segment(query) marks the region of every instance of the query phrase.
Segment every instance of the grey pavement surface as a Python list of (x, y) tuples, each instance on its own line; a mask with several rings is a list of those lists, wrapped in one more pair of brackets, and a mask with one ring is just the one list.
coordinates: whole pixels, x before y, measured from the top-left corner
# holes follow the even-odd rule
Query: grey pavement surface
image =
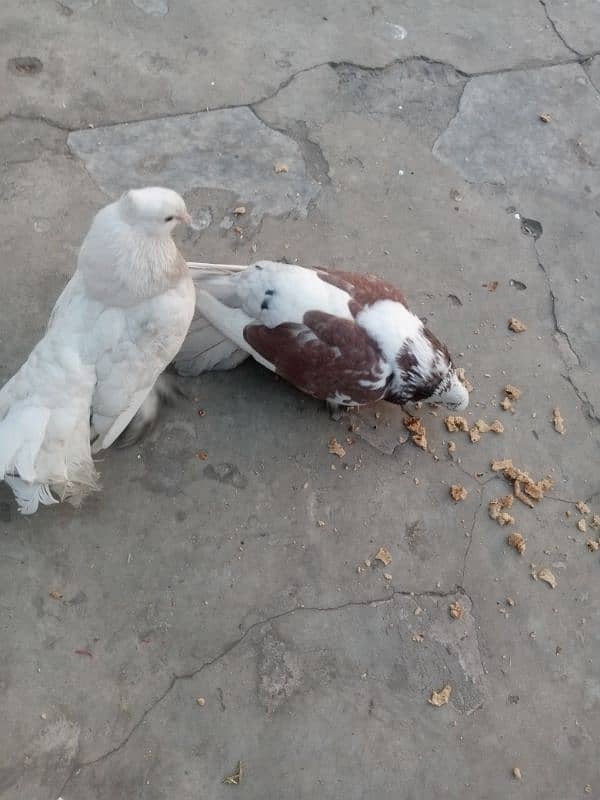
[[(465, 797), (491, 800), (600, 798), (600, 553), (585, 546), (600, 534), (590, 523), (600, 508), (599, 448), (600, 6), (595, 0), (409, 0), (395, 3), (147, 0), (4, 0), (0, 8), (0, 292), (0, 381), (12, 375), (38, 340), (95, 211), (126, 187), (160, 182), (182, 191), (202, 230), (178, 233), (180, 248), (189, 259), (244, 263), (260, 257), (376, 272), (396, 282), (454, 354), (474, 385), (468, 421), (501, 419), (505, 432), (483, 434), (479, 445), (443, 426), (444, 413), (420, 410), (429, 437), (429, 453), (407, 441), (401, 408), (383, 406), (334, 423), (323, 407), (254, 365), (181, 383), (191, 400), (168, 413), (149, 439), (133, 449), (105, 452), (100, 463), (104, 489), (81, 508), (45, 507), (33, 518), (18, 517), (8, 488), (0, 486), (0, 799), (5, 800), (272, 800)], [(488, 516), (488, 501), (511, 490), (489, 463), (502, 457), (556, 485), (534, 509), (514, 501), (515, 525), (502, 528)], [(507, 382), (523, 389), (513, 414), (498, 407)], [(552, 569), (557, 588), (531, 578), (531, 564)], [(517, 529), (527, 540), (524, 556), (506, 545), (506, 534)], [(453, 689), (448, 703), (437, 709), (427, 699), (447, 684)], [(467, 487), (468, 498), (455, 505), (447, 493), (452, 483)], [(588, 501), (587, 533), (578, 529), (578, 500)], [(332, 436), (347, 448), (342, 460), (327, 451)], [(567, 423), (564, 436), (551, 425), (556, 406)], [(388, 567), (372, 559), (381, 545), (392, 554)], [(520, 335), (506, 329), (511, 316), (528, 325)], [(243, 762), (241, 785), (222, 783)], [(448, 613), (455, 601), (464, 609), (460, 620)]]

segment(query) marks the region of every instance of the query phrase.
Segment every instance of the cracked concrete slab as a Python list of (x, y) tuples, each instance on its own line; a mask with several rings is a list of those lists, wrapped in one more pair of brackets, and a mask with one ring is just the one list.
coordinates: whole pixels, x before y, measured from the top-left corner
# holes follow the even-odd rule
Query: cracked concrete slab
[(572, 55), (553, 32), (538, 1), (506, 0), (492, 32), (485, 18), (497, 8), (492, 0), (476, 6), (465, 0), (450, 7), (442, 0), (409, 0), (399, 9), (394, 2), (325, 8), (315, 0), (292, 7), (269, 0), (254, 0), (249, 4), (231, 6), (215, 3), (199, 5), (193, 0), (179, 0), (170, 4), (163, 0), (125, 0), (110, 7), (87, 0), (56, 1), (34, 0), (25, 6), (18, 0), (5, 0), (2, 7), (3, 35), (0, 39), (0, 64), (20, 55), (38, 57), (43, 67), (37, 75), (0, 69), (0, 117), (8, 113), (47, 117), (74, 128), (250, 103), (271, 95), (297, 72), (328, 62), (348, 62), (379, 67), (399, 59), (422, 55), (452, 64), (468, 73), (548, 61)]
[(587, 55), (598, 52), (600, 40), (600, 9), (597, 2), (591, 0), (544, 0), (548, 15), (555, 26), (558, 33), (568, 45), (580, 54)]
[[(287, 136), (266, 126), (248, 108), (236, 108), (80, 131), (69, 134), (67, 142), (71, 151), (83, 161), (88, 172), (108, 196), (115, 197), (131, 186), (167, 185), (183, 194), (205, 189), (232, 193), (237, 201), (244, 204), (253, 223), (258, 224), (266, 213), (275, 216), (292, 213), (306, 215), (308, 205), (318, 196), (319, 185), (308, 176), (299, 145)], [(233, 224), (231, 213), (227, 219)]]
[[(251, 798), (396, 796), (416, 800), (445, 794), (503, 800), (518, 790), (521, 798), (594, 796), (600, 781), (597, 761), (599, 554), (588, 551), (574, 502), (583, 499), (599, 514), (595, 310), (598, 294), (594, 266), (598, 245), (595, 176), (567, 140), (597, 125), (591, 84), (569, 83), (579, 69), (524, 70), (505, 86), (498, 75), (488, 86), (498, 132), (492, 146), (477, 136), (485, 114), (464, 131), (475, 161), (490, 146), (484, 165), (510, 162), (507, 129), (518, 122), (522, 147), (531, 159), (502, 185), (466, 180), (452, 157), (444, 163), (431, 152), (434, 142), (462, 124), (458, 106), (467, 78), (449, 66), (419, 57), (375, 71), (342, 62), (388, 63), (390, 49), (490, 71), (508, 64), (574, 58), (551, 28), (540, 3), (479, 6), (475, 29), (473, 5), (405, 4), (418, 27), (385, 9), (386, 46), (366, 47), (381, 10), (275, 9), (267, 16), (235, 8), (223, 36), (224, 7), (202, 9), (203, 42), (183, 40), (199, 18), (178, 0), (164, 17), (148, 15), (128, 1), (117, 8), (66, 1), (54, 8), (36, 6), (38, 26), (27, 41), (33, 44), (70, 28), (70, 45), (48, 54), (9, 47), (9, 57), (40, 56), (43, 71), (8, 75), (4, 104), (76, 126), (157, 116), (125, 149), (117, 176), (106, 141), (121, 148), (125, 127), (91, 130), (83, 160), (66, 148), (67, 131), (40, 119), (9, 118), (0, 123), (3, 179), (0, 190), (3, 313), (0, 317), (0, 376), (8, 379), (40, 336), (52, 304), (74, 267), (77, 248), (105, 193), (144, 177), (136, 160), (146, 158), (159, 180), (175, 175), (151, 160), (165, 155), (163, 115), (264, 97), (284, 84), (274, 98), (253, 107), (264, 125), (246, 111), (236, 116), (266, 137), (266, 150), (246, 155), (255, 169), (277, 134), (305, 170), (304, 181), (320, 188), (303, 214), (264, 215), (259, 225), (222, 228), (221, 221), (237, 203), (236, 167), (223, 163), (220, 189), (185, 184), (187, 202), (207, 211), (204, 231), (177, 235), (187, 257), (242, 263), (261, 256), (377, 272), (401, 285), (414, 309), (448, 345), (475, 385), (467, 420), (500, 418), (505, 431), (472, 444), (465, 433), (447, 433), (440, 410), (421, 408), (431, 449), (425, 453), (407, 441), (400, 408), (377, 408), (334, 424), (323, 408), (249, 362), (234, 371), (181, 382), (191, 401), (169, 412), (149, 439), (131, 451), (109, 451), (99, 465), (104, 490), (80, 509), (50, 508), (32, 519), (18, 518), (8, 489), (0, 485), (0, 719), (0, 796), (3, 800), (220, 798), (239, 791)], [(511, 489), (489, 466), (496, 458), (509, 458), (536, 477), (552, 474), (556, 485), (533, 510), (515, 501), (515, 527), (528, 541), (524, 557), (506, 545), (506, 531), (488, 516), (488, 501)], [(508, 86), (515, 106), (536, 109), (531, 92), (552, 102), (547, 158), (534, 148), (536, 131), (504, 102)], [(107, 66), (106, 53), (122, 46), (127, 21), (136, 21), (136, 62), (129, 52)], [(22, 11), (6, 4), (0, 13), (16, 43), (24, 41)], [(524, 390), (512, 414), (498, 407), (506, 382)], [(447, 679), (454, 689), (449, 705), (436, 710), (426, 700)], [(337, 24), (337, 35), (303, 28), (313, 11)], [(557, 589), (530, 578), (530, 562), (553, 569)], [(221, 783), (241, 759), (246, 765), (240, 789)], [(59, 57), (79, 69), (48, 81)], [(563, 437), (551, 425), (554, 407), (560, 407), (568, 429)], [(330, 437), (346, 442), (344, 460), (328, 454)], [(456, 505), (449, 498), (450, 484), (463, 484), (469, 495)], [(388, 568), (371, 560), (381, 544), (393, 554)], [(452, 620), (447, 607), (456, 599), (466, 611), (463, 620)], [(528, 323), (523, 335), (506, 329), (511, 315)], [(173, 139), (178, 150), (187, 131), (180, 124)], [(102, 103), (81, 101), (87, 91), (97, 91)], [(302, 41), (290, 55), (279, 54), (289, 41)], [(216, 134), (205, 141), (214, 160)], [(208, 47), (192, 59), (186, 47)], [(597, 60), (584, 66), (593, 82)]]

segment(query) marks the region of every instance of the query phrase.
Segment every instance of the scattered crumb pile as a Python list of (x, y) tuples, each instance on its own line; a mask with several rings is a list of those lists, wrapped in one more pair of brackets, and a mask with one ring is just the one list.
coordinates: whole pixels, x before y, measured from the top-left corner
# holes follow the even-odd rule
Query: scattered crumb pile
[(466, 376), (465, 371), (463, 367), (457, 367), (456, 370), (456, 374), (458, 378), (465, 387), (470, 394), (474, 389), (473, 385), (470, 381)]
[(534, 564), (531, 564), (531, 575), (534, 580), (538, 581), (543, 581), (547, 583), (552, 589), (555, 589), (557, 585), (557, 581), (552, 571), (547, 567), (542, 567), (538, 569)]
[(379, 561), (385, 565), (383, 566), (388, 566), (392, 561), (392, 557), (388, 549), (383, 546), (379, 548), (373, 559)]
[(521, 555), (525, 554), (526, 548), (526, 541), (522, 534), (517, 532), (512, 532), (507, 538), (507, 543), (517, 551)]
[(334, 436), (329, 442), (328, 448), (330, 454), (336, 455), (340, 458), (343, 458), (345, 456), (346, 452), (342, 445), (341, 445)]
[(409, 416), (404, 418), (404, 425), (411, 435), (412, 440), (416, 446), (426, 451), (428, 446), (427, 439), (426, 430), (421, 418)]
[(449, 701), (450, 696), (452, 691), (452, 687), (448, 684), (438, 691), (433, 690), (431, 696), (428, 701), (432, 705), (436, 707), (440, 707), (446, 705)]
[(457, 620), (463, 618), (464, 614), (464, 609), (461, 604), (456, 601), (451, 603), (449, 607), (449, 613), (452, 618)]
[(514, 412), (514, 405), (520, 398), (522, 394), (522, 390), (508, 383), (504, 388), (505, 396), (499, 405), (506, 411)]
[(511, 317), (508, 322), (508, 329), (516, 333), (520, 333), (527, 330), (527, 326), (521, 321), (515, 317)]
[(464, 486), (458, 485), (452, 485), (450, 488), (450, 494), (454, 501), (457, 502), (465, 500), (468, 494), (468, 490)]
[(553, 409), (553, 424), (555, 429), (559, 434), (564, 435), (566, 432), (566, 427), (565, 422), (558, 407)]
[(498, 522), (499, 525), (504, 526), (508, 524), (514, 524), (515, 520), (505, 509), (512, 507), (514, 500), (513, 495), (507, 495), (502, 497), (496, 498), (490, 501), (488, 509), (490, 518)]
[(530, 507), (534, 507), (536, 503), (543, 499), (545, 493), (554, 486), (554, 481), (548, 476), (536, 482), (525, 472), (514, 466), (511, 459), (492, 461), (491, 465), (491, 469), (496, 472), (501, 471), (506, 479), (513, 483), (514, 496)]
[(460, 431), (468, 432), (469, 428), (467, 420), (461, 416), (451, 415), (446, 417), (444, 421), (449, 432), (453, 432)]
[(469, 431), (469, 435), (471, 442), (476, 443), (480, 441), (482, 433), (493, 432), (499, 434), (504, 432), (504, 428), (502, 424), (499, 420), (494, 420), (490, 425), (480, 418)]

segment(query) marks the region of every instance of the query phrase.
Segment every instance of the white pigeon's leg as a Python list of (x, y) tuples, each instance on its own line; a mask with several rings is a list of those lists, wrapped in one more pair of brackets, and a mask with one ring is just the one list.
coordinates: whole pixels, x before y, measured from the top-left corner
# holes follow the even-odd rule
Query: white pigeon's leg
[(327, 409), (328, 409), (330, 418), (334, 421), (339, 421), (343, 417), (347, 410), (347, 407), (329, 398), (326, 401)]

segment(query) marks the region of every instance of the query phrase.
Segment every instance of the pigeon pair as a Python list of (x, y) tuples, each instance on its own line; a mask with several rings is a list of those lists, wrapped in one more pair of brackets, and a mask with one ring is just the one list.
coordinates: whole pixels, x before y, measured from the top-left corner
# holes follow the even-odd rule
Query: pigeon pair
[(462, 410), (468, 403), (468, 393), (458, 378), (446, 347), (409, 311), (401, 291), (374, 276), (262, 261), (247, 267), (186, 263), (173, 241), (171, 233), (178, 223), (192, 223), (183, 199), (171, 190), (154, 187), (130, 191), (98, 212), (80, 250), (76, 271), (55, 304), (45, 335), (19, 370), (0, 391), (0, 479), (10, 485), (22, 514), (34, 514), (39, 505), (68, 500), (77, 506), (88, 492), (99, 488), (93, 455), (117, 441), (132, 442), (155, 421), (162, 399), (172, 390), (164, 370), (173, 360), (181, 375), (196, 375), (211, 369), (231, 369), (249, 355), (311, 396), (327, 401), (332, 411), (385, 399), (398, 404), (424, 399)]

